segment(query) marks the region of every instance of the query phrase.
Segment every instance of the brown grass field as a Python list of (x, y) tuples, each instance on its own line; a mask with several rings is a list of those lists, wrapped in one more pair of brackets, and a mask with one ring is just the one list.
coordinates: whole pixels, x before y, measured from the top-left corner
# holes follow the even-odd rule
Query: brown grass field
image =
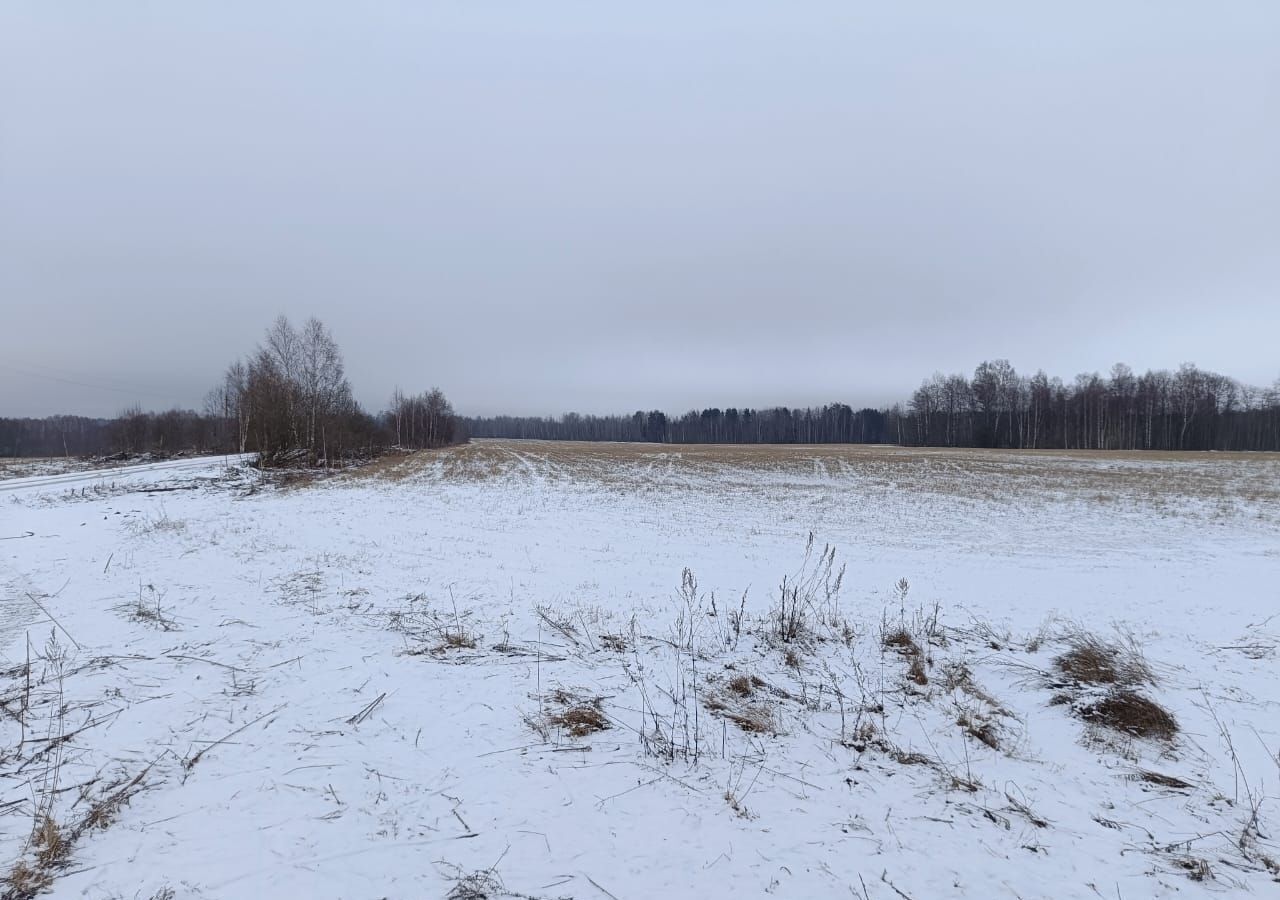
[(871, 493), (887, 490), (937, 494), (979, 500), (1046, 498), (1087, 501), (1092, 504), (1137, 503), (1162, 509), (1188, 501), (1215, 507), (1218, 515), (1280, 506), (1280, 453), (1253, 453), (948, 449), (869, 445), (675, 445), (478, 439), (466, 445), (435, 452), (385, 457), (363, 471), (362, 475), (393, 479), (430, 474), (451, 481), (535, 477), (605, 486), (620, 490), (691, 489), (701, 484), (756, 489), (763, 484), (801, 484), (813, 488), (825, 482), (842, 489), (857, 487)]

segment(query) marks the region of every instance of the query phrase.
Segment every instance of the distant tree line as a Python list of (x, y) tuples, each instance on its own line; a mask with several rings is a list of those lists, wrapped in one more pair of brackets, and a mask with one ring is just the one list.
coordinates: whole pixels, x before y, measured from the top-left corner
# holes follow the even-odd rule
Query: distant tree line
[(801, 408), (709, 408), (672, 416), (657, 410), (623, 415), (504, 416), (460, 418), (438, 388), (413, 396), (396, 390), (386, 411), (371, 416), (354, 401), (338, 346), (323, 324), (312, 318), (298, 331), (283, 316), (274, 323), (252, 357), (232, 363), (200, 412), (185, 410), (151, 413), (134, 406), (112, 420), (67, 416), (0, 420), (0, 456), (40, 456), (183, 451), (255, 452), (317, 464), (396, 446), (422, 448), (447, 445), (471, 437), (671, 443), (892, 443), (921, 446), (1052, 449), (1193, 450), (1280, 450), (1280, 382), (1265, 390), (1186, 363), (1176, 371), (1154, 370), (1139, 375), (1120, 363), (1107, 376), (1083, 373), (1069, 383), (1043, 372), (1022, 376), (1005, 360), (982, 362), (971, 376), (936, 374), (925, 380), (906, 403), (883, 409), (857, 408), (841, 403)]
[(892, 441), (889, 429), (889, 412), (867, 408), (855, 410), (845, 404), (831, 404), (823, 407), (790, 409), (783, 407), (761, 409), (715, 408), (690, 411), (678, 416), (669, 416), (661, 411), (637, 412), (631, 415), (601, 416), (569, 413), (557, 418), (499, 416), (465, 418), (464, 424), (469, 436), (594, 441), (625, 441), (686, 444), (699, 443), (884, 443)]
[(1247, 386), (1227, 377), (1186, 364), (1174, 372), (1159, 370), (1137, 375), (1120, 363), (1108, 375), (1084, 374), (1067, 383), (1039, 372), (1030, 377), (1019, 375), (1006, 359), (980, 363), (972, 376), (936, 374), (924, 381), (907, 403), (880, 410), (835, 403), (820, 407), (751, 409), (711, 408), (671, 416), (659, 411), (603, 416), (569, 413), (557, 418), (504, 416), (466, 418), (463, 425), (473, 437), (674, 443), (894, 443), (906, 445), (959, 447), (1156, 450), (1280, 450), (1280, 382), (1266, 390)]
[(226, 449), (218, 437), (220, 427), (217, 419), (193, 411), (176, 409), (158, 413), (144, 412), (138, 407), (130, 407), (114, 419), (59, 415), (42, 418), (0, 418), (0, 457), (47, 456), (102, 456), (117, 453), (170, 453), (188, 450), (217, 452)]
[(373, 416), (355, 402), (339, 347), (326, 326), (313, 317), (298, 330), (283, 315), (274, 322), (252, 356), (233, 362), (207, 397), (203, 411), (177, 410), (152, 414), (134, 405), (112, 420), (70, 416), (53, 416), (41, 419), (0, 419), (0, 456), (85, 456), (193, 451), (214, 452), (257, 452), (267, 459), (314, 466), (377, 453), (393, 445), (416, 449), (444, 446), (459, 441), (464, 433), (449, 402), (437, 388), (413, 397), (396, 390), (388, 410)]
[(1113, 366), (1109, 375), (1081, 374), (1069, 383), (1040, 371), (1029, 377), (1019, 375), (1006, 359), (980, 363), (973, 376), (934, 374), (915, 391), (907, 408), (894, 411), (901, 443), (935, 446), (1125, 450), (1280, 450), (1280, 382), (1268, 390), (1249, 387), (1231, 378), (1184, 363), (1177, 371), (1155, 370), (1138, 375), (1123, 363)]

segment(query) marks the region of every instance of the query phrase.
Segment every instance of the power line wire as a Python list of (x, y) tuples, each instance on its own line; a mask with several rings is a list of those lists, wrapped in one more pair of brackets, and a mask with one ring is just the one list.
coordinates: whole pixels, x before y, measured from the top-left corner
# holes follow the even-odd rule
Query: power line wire
[(11, 367), (15, 366), (23, 370), (40, 370), (32, 374), (40, 377), (42, 372), (57, 378), (91, 382), (99, 386), (123, 389), (145, 393), (151, 393), (150, 388), (113, 376), (106, 376), (53, 366), (26, 359), (16, 358), (9, 356), (7, 365)]
[(97, 390), (107, 391), (136, 396), (140, 395), (162, 399), (166, 402), (172, 402), (173, 397), (148, 391), (115, 387), (99, 384), (95, 385), (86, 382), (49, 375), (22, 369), (5, 363), (0, 363), (0, 367), (22, 376), (36, 378)]

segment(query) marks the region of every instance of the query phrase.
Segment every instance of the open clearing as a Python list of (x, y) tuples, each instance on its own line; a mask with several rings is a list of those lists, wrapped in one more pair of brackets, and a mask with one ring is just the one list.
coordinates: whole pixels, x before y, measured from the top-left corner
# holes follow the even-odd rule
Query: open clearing
[(358, 473), (282, 488), (224, 462), (19, 484), (0, 492), (0, 845), (9, 896), (165, 897), (644, 897), (1125, 898), (1276, 893), (1280, 854), (1280, 456), (1015, 453), (850, 447), (689, 447), (484, 441), (385, 461)]

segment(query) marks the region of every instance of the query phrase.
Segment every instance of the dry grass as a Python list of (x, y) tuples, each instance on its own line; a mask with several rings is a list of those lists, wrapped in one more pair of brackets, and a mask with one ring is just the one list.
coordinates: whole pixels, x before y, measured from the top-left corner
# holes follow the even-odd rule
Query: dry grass
[(416, 451), (399, 449), (386, 451), (379, 456), (344, 473), (344, 484), (348, 479), (375, 478), (391, 481), (400, 481), (418, 471), (422, 462), (435, 456), (433, 451)]
[(65, 838), (62, 830), (49, 814), (45, 814), (35, 828), (32, 837), (32, 845), (37, 865), (41, 869), (50, 871), (59, 866), (66, 860), (71, 848), (70, 841)]
[(889, 755), (898, 763), (904, 765), (915, 765), (932, 767), (935, 763), (934, 759), (922, 753), (911, 751), (906, 751), (896, 748), (892, 748)]
[(79, 829), (71, 834), (58, 824), (48, 812), (40, 812), (32, 831), (29, 844), (31, 859), (19, 859), (13, 864), (4, 880), (8, 887), (2, 896), (6, 900), (30, 900), (50, 887), (59, 872), (66, 867)]
[(949, 690), (958, 690), (972, 698), (986, 704), (990, 711), (998, 715), (1009, 715), (1008, 710), (993, 696), (976, 682), (970, 669), (965, 663), (958, 661), (949, 661), (942, 666), (943, 678), (943, 684)]
[(7, 887), (3, 895), (4, 900), (28, 900), (37, 896), (47, 890), (53, 883), (53, 873), (46, 869), (32, 866), (21, 860), (12, 867), (5, 880)]
[(611, 728), (611, 723), (603, 708), (604, 697), (586, 697), (559, 687), (542, 697), (538, 715), (524, 718), (527, 724), (547, 740), (554, 729), (576, 738), (582, 738)]
[(1106, 497), (1108, 506), (1158, 508), (1162, 514), (1181, 514), (1184, 499), (1222, 504), (1223, 514), (1235, 515), (1237, 506), (1280, 510), (1280, 454), (1032, 450), (1014, 451), (855, 445), (680, 445), (477, 439), (464, 446), (416, 454), (397, 464), (395, 477), (437, 469), (439, 478), (461, 481), (527, 478), (529, 465), (554, 478), (589, 482), (627, 492), (646, 491), (666, 474), (676, 476), (665, 484), (689, 484), (706, 475), (718, 482), (757, 488), (761, 474), (810, 481), (815, 478), (856, 480), (861, 489), (911, 492), (983, 500), (1023, 499), (1050, 495), (1092, 503)]
[(447, 630), (444, 635), (442, 642), (438, 645), (437, 650), (444, 651), (462, 649), (473, 649), (477, 646), (477, 642), (474, 636), (467, 632), (463, 631)]
[(626, 652), (629, 648), (629, 644), (624, 636), (617, 634), (600, 634), (600, 645), (610, 651), (619, 653)]
[(733, 791), (731, 789), (725, 791), (723, 796), (727, 804), (732, 811), (741, 818), (750, 819), (754, 817)]
[(1064, 638), (1070, 648), (1054, 660), (1055, 669), (1066, 678), (1078, 685), (1118, 685), (1132, 688), (1140, 684), (1155, 684), (1155, 679), (1149, 667), (1134, 644), (1122, 645), (1106, 641), (1081, 629), (1075, 629)]
[(510, 896), (496, 876), (491, 871), (481, 871), (460, 878), (446, 896), (446, 900), (493, 900)]
[(727, 685), (727, 689), (741, 697), (748, 697), (753, 695), (757, 688), (764, 686), (764, 682), (756, 676), (740, 675), (731, 679)]
[(1196, 857), (1187, 856), (1174, 859), (1174, 865), (1183, 870), (1191, 880), (1200, 882), (1212, 880), (1214, 876), (1211, 868), (1206, 860)]
[(165, 596), (164, 592), (157, 590), (154, 585), (146, 585), (144, 595), (144, 585), (140, 583), (136, 600), (116, 607), (116, 609), (132, 620), (165, 631), (174, 631), (179, 629), (177, 622), (166, 613), (162, 605)]
[(1078, 706), (1076, 712), (1084, 721), (1105, 726), (1119, 732), (1146, 739), (1170, 741), (1178, 734), (1179, 726), (1175, 717), (1154, 701), (1134, 691), (1126, 689), (1116, 689), (1097, 701)]
[(737, 710), (727, 709), (723, 711), (723, 715), (745, 732), (759, 734), (776, 734), (778, 730), (771, 707), (765, 704), (753, 704), (741, 708)]
[(551, 724), (564, 730), (574, 737), (583, 737), (611, 728), (610, 723), (604, 714), (597, 699), (588, 704), (577, 705), (552, 715), (547, 719)]
[(108, 828), (117, 818), (121, 809), (141, 790), (149, 767), (131, 779), (117, 783), (89, 803), (88, 812), (80, 820), (69, 825), (59, 824), (45, 807), (37, 818), (29, 843), (30, 858), (17, 859), (4, 878), (6, 889), (0, 896), (5, 900), (30, 900), (49, 888), (59, 873), (67, 868), (74, 848), (87, 832)]
[(1141, 781), (1159, 786), (1177, 790), (1188, 790), (1192, 788), (1192, 784), (1180, 778), (1149, 770), (1140, 769), (1128, 777), (1133, 780)]
[(756, 676), (738, 675), (729, 680), (721, 690), (714, 690), (702, 696), (703, 705), (710, 711), (728, 720), (745, 732), (756, 734), (776, 734), (779, 730), (773, 708), (768, 701), (760, 697), (761, 689), (768, 688), (768, 684)]
[(903, 625), (884, 631), (881, 641), (883, 646), (887, 649), (895, 650), (908, 660), (907, 679), (915, 684), (922, 686), (929, 684), (929, 678), (926, 666), (927, 661), (923, 652), (912, 634)]
[(998, 733), (993, 722), (981, 718), (972, 712), (965, 710), (960, 713), (957, 718), (957, 723), (966, 734), (993, 750), (1000, 750), (1000, 743)]
[(1080, 628), (1074, 628), (1063, 637), (1069, 649), (1054, 659), (1054, 669), (1062, 680), (1052, 685), (1060, 690), (1050, 699), (1050, 705), (1069, 705), (1075, 715), (1091, 725), (1103, 727), (1127, 736), (1168, 742), (1175, 738), (1179, 730), (1176, 718), (1156, 702), (1139, 691), (1145, 685), (1155, 686), (1156, 679), (1135, 641), (1131, 637), (1121, 642), (1110, 642)]
[(884, 647), (897, 650), (901, 653), (916, 655), (920, 654), (920, 649), (911, 633), (904, 627), (900, 626), (886, 631), (881, 639)]

